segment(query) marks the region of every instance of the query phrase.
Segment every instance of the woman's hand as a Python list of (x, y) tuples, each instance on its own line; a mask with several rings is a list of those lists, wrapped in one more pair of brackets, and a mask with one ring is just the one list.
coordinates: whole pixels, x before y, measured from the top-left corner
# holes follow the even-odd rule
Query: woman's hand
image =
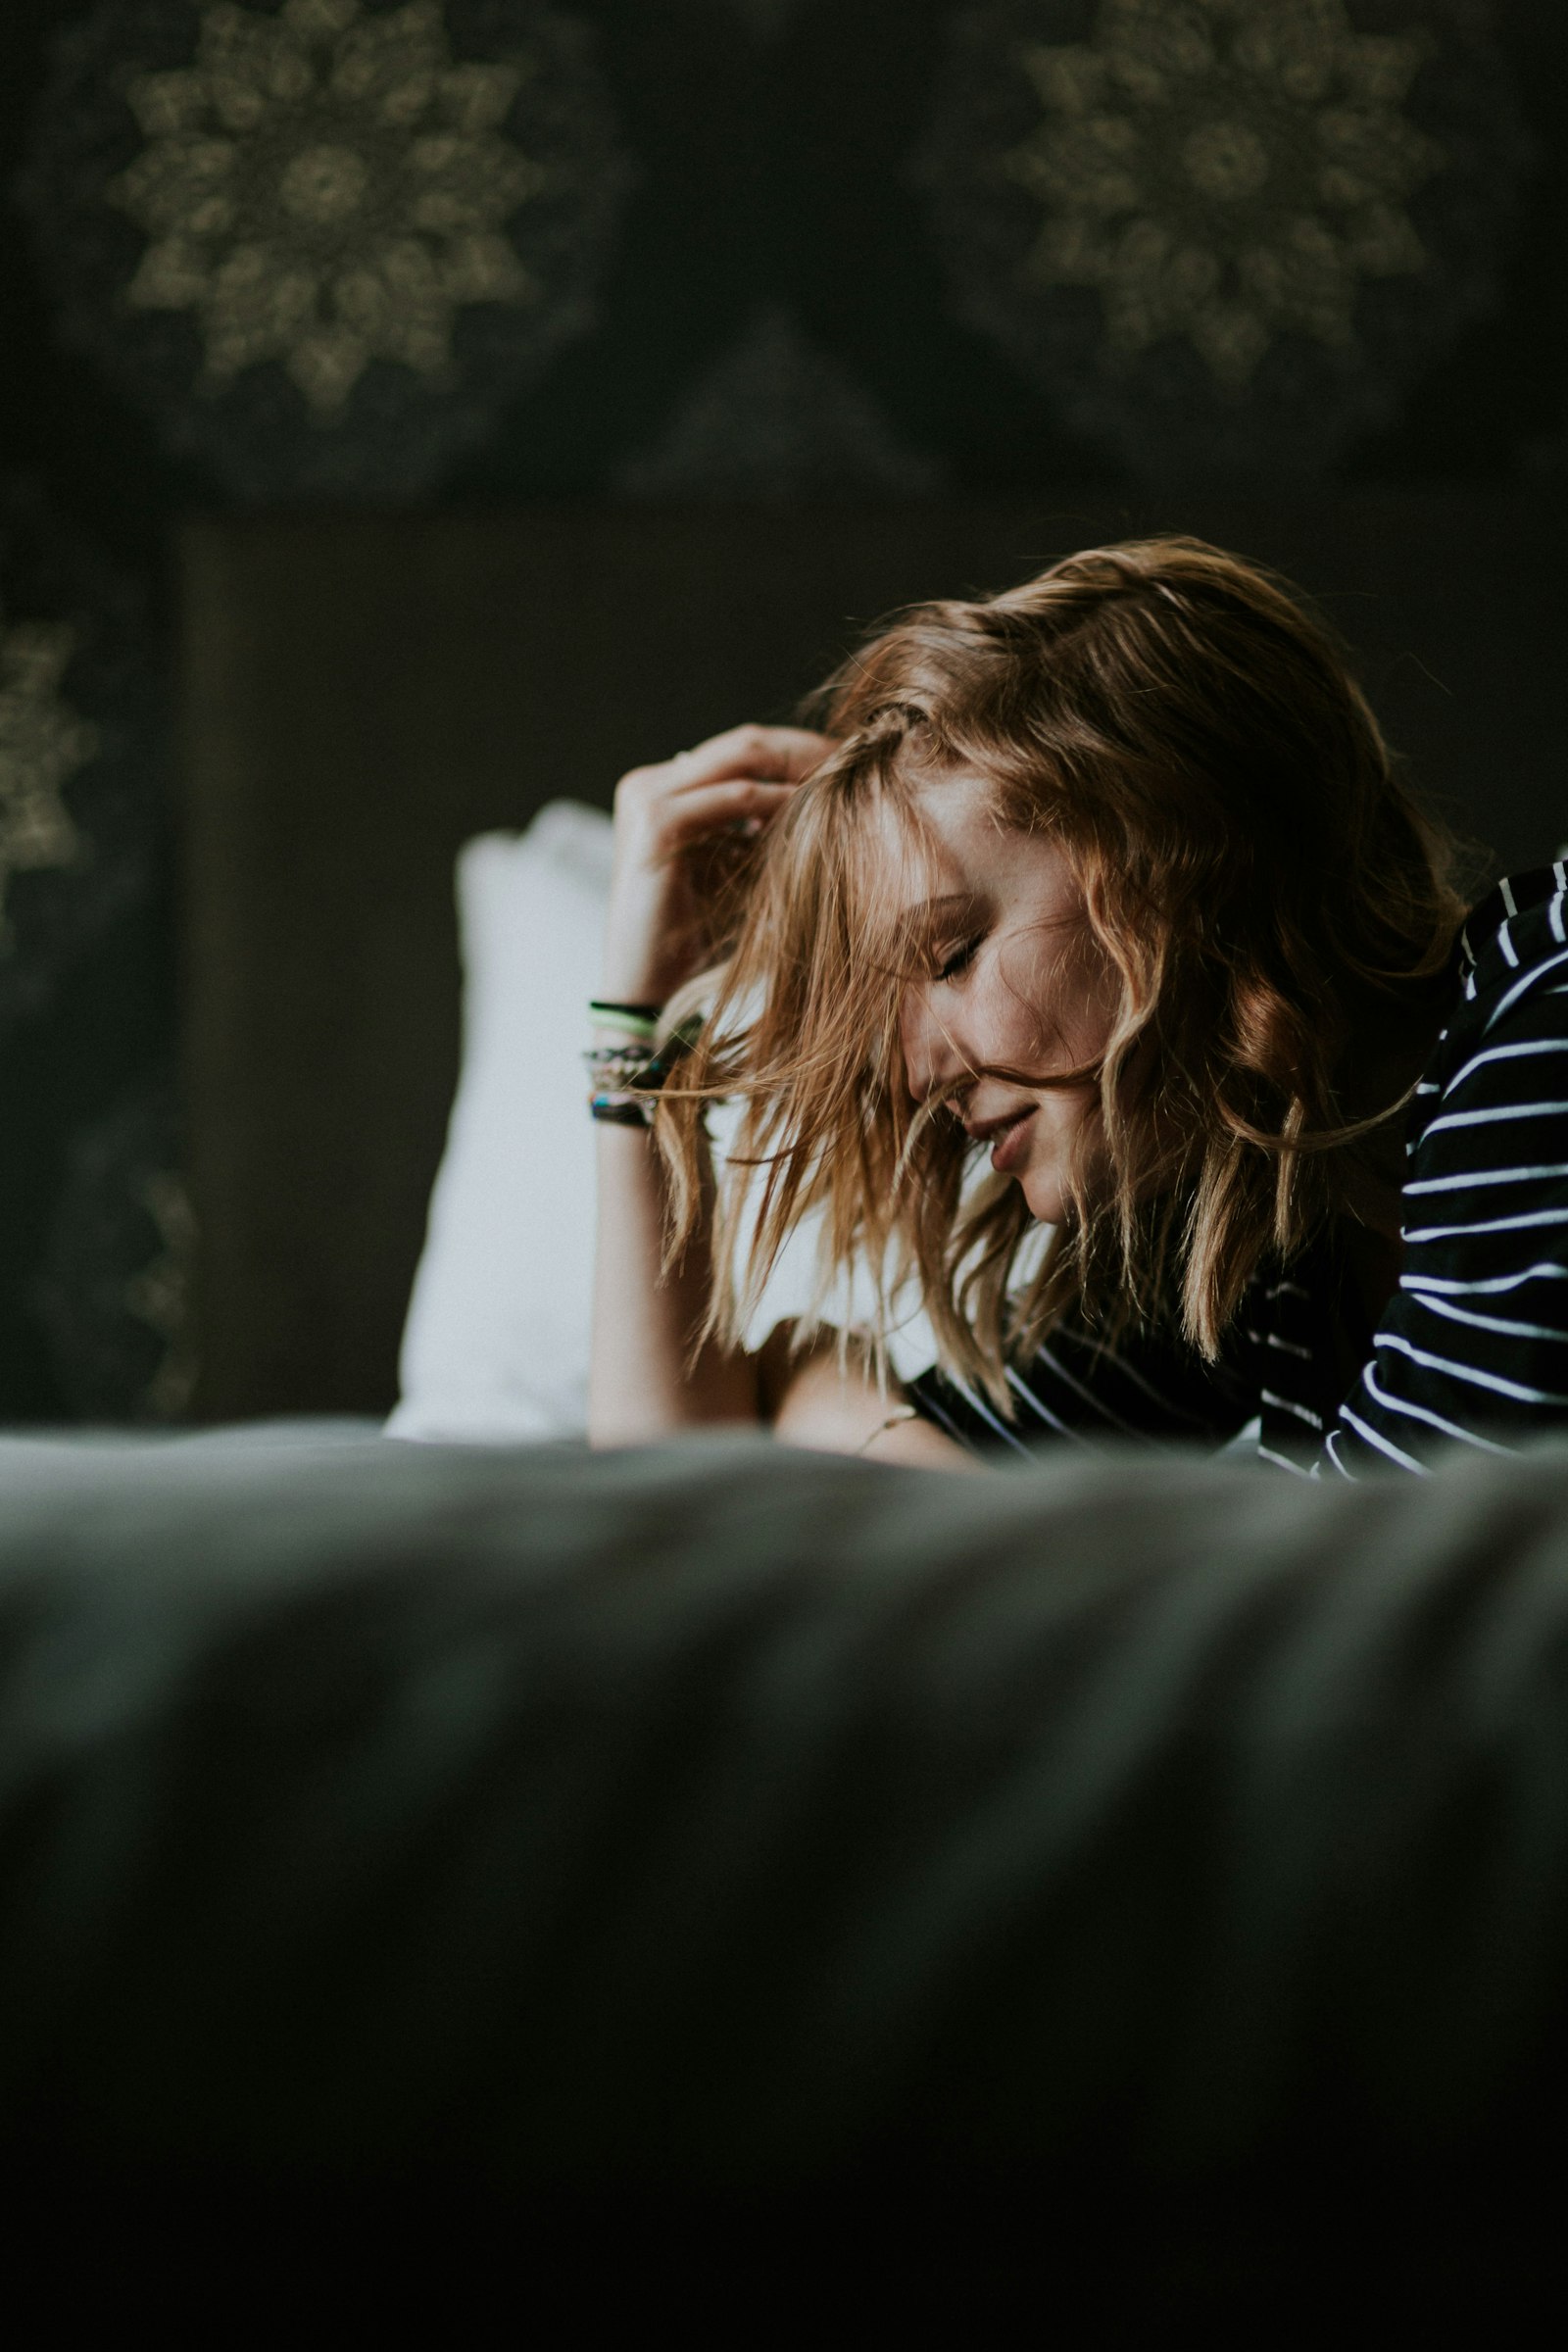
[(738, 837), (757, 834), (774, 818), (801, 783), (833, 749), (832, 739), (801, 728), (742, 725), (656, 765), (634, 768), (619, 780), (614, 797), (613, 865), (601, 994), (610, 1001), (661, 1004), (712, 958), (714, 900), (723, 875), (734, 868), (722, 854)]

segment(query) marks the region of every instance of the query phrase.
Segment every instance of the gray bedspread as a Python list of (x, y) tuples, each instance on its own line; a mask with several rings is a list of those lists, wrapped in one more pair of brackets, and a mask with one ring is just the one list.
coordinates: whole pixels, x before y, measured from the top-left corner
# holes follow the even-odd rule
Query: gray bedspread
[(1568, 1930), (1568, 1449), (1459, 1462), (1431, 1479), (1314, 1491), (1241, 1465), (1140, 1455), (951, 1480), (720, 1439), (629, 1455), (413, 1447), (334, 1426), (168, 1443), (10, 1441), (0, 1452), (0, 2156), (45, 2211), (155, 2189), (163, 2212), (279, 2196), (439, 2199), (529, 2229), (536, 2267), (591, 2214), (669, 2248), (671, 2210), (766, 2259), (782, 2214), (797, 2262), (853, 2214), (859, 2245), (896, 2210), (921, 2266), (1045, 2260), (1060, 2279), (1112, 2229), (1117, 2279), (1261, 2280), (1303, 2246), (1379, 2240), (1398, 2278), (1533, 2277), (1562, 2177)]

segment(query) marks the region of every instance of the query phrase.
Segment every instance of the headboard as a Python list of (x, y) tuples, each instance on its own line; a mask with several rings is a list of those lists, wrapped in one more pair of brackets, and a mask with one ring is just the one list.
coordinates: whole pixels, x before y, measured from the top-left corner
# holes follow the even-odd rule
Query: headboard
[(1562, 498), (1407, 490), (1292, 506), (1182, 500), (1140, 509), (1065, 496), (1052, 508), (559, 508), (503, 514), (198, 519), (184, 532), (182, 651), (185, 1076), (190, 1172), (198, 1219), (202, 1418), (301, 1411), (381, 1412), (394, 1400), (399, 1337), (458, 1066), (459, 988), (452, 875), (458, 846), (476, 831), (522, 826), (542, 802), (564, 795), (606, 804), (618, 773), (745, 716), (783, 717), (865, 620), (913, 598), (1007, 585), (1071, 547), (1154, 528), (1197, 531), (1281, 564), (1320, 597), (1359, 651), (1374, 699), (1419, 779), (1511, 866), (1541, 858), (1568, 830), (1560, 769), (1568, 682), (1559, 642)]

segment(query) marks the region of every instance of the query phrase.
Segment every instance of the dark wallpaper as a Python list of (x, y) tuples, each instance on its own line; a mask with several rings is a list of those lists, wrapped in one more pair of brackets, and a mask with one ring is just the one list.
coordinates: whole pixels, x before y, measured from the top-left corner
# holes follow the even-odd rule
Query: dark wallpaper
[(914, 0), (101, 0), (98, 6), (7, 0), (0, 22), (0, 1418), (176, 1417), (190, 1387), (189, 1213), (179, 1180), (170, 674), (172, 523), (191, 510), (559, 499), (1026, 497), (1066, 484), (1110, 489), (1560, 481), (1564, 468), (1564, 11), (1538, 0), (1003, 0), (971, 10)]

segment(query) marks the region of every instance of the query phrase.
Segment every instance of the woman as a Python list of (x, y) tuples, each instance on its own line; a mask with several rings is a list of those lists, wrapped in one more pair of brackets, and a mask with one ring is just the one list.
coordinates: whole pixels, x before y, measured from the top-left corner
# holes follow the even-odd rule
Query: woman
[[(940, 1467), (1098, 1437), (1246, 1442), (1287, 1470), (1422, 1469), (1444, 1445), (1499, 1448), (1568, 1414), (1568, 974), (1562, 866), (1504, 883), (1465, 924), (1452, 840), (1405, 792), (1372, 715), (1325, 629), (1269, 574), (1208, 546), (1177, 538), (1090, 550), (993, 600), (922, 607), (874, 638), (824, 689), (823, 731), (745, 728), (621, 781), (614, 884), (593, 1066), (603, 1158), (590, 1428), (598, 1444), (646, 1439), (700, 1422), (765, 1422), (797, 1442)], [(849, 1334), (790, 1328), (754, 1352), (741, 1340), (776, 1250), (808, 1212), (820, 1216), (825, 1276), (858, 1258), (919, 1289), (942, 1360), (906, 1389), (889, 1380), (879, 1324)], [(741, 1099), (746, 1115), (721, 1184), (709, 1168), (702, 1113), (716, 1095)]]

